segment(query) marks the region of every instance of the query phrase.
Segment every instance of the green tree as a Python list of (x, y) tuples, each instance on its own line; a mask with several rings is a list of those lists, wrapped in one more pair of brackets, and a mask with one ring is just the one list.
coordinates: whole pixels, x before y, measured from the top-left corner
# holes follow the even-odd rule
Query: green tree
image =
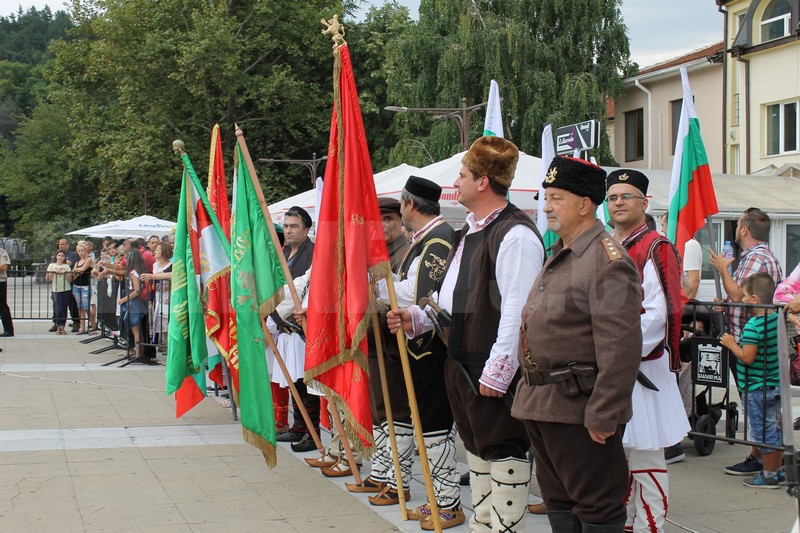
[(388, 59), (392, 46), (412, 27), (408, 9), (392, 0), (379, 7), (374, 6), (369, 9), (363, 22), (352, 24), (346, 24), (346, 34), (351, 54), (365, 129), (371, 154), (374, 173), (388, 168), (390, 150), (399, 140), (397, 129), (392, 120), (392, 116), (383, 110), (387, 103), (387, 88), (390, 64)]
[[(75, 191), (89, 190), (79, 203), (65, 196), (64, 209), (82, 213), (71, 217), (63, 230), (76, 229), (81, 224), (142, 214), (146, 196), (148, 214), (175, 219), (181, 163), (171, 152), (172, 140), (181, 138), (201, 175), (205, 171), (211, 126), (220, 123), (226, 155), (232, 153), (235, 123), (244, 130), (252, 157), (298, 158), (327, 143), (330, 109), (332, 60), (330, 38), (320, 34), (320, 20), (344, 9), (341, 1), (318, 0), (296, 3), (289, 10), (283, 2), (259, 0), (184, 0), (154, 3), (148, 0), (74, 0), (72, 14), (75, 25), (67, 39), (51, 43), (54, 58), (45, 69), (48, 85), (41, 95), (36, 113), (21, 126), (16, 153), (6, 153), (7, 169), (0, 178), (15, 218), (20, 223), (52, 216), (43, 203), (30, 201), (35, 192), (25, 183), (34, 168), (42, 190), (57, 184)], [(302, 169), (256, 165), (268, 200), (284, 197), (308, 178)], [(33, 132), (46, 132), (49, 127), (60, 133), (47, 139), (39, 138)], [(232, 175), (230, 154), (225, 163)]]
[[(456, 0), (421, 0), (419, 22), (390, 49), (388, 98), (394, 103), (411, 107), (458, 107), (463, 96), (472, 104), (485, 101), (491, 79), (496, 79), (500, 87), (506, 135), (528, 153), (539, 153), (542, 127), (549, 122), (556, 127), (589, 119), (601, 119), (601, 148), (594, 153), (602, 163), (613, 163), (605, 130), (605, 96), (616, 96), (621, 91), (621, 74), (630, 69), (628, 40), (619, 10), (619, 0), (478, 0), (467, 2)], [(460, 150), (458, 131), (453, 123), (433, 120), (427, 116), (412, 113), (396, 116), (395, 122), (408, 138), (416, 139), (439, 160)], [(426, 156), (420, 149), (400, 142), (391, 151), (391, 163), (426, 164)], [(482, 131), (482, 113), (475, 113), (470, 129), (470, 139), (474, 140)]]

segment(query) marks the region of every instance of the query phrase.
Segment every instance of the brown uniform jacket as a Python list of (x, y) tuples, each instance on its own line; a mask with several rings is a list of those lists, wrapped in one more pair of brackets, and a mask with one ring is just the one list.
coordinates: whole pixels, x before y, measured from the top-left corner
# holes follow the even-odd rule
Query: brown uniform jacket
[[(523, 319), (527, 327), (526, 339), (531, 359), (542, 369), (562, 368), (572, 363), (597, 365), (598, 372), (594, 389), (590, 396), (582, 394), (569, 398), (560, 393), (556, 385), (531, 386), (520, 380), (511, 414), (518, 419), (583, 425), (595, 431), (614, 431), (632, 416), (631, 395), (639, 367), (642, 339), (640, 326), (641, 284), (635, 265), (628, 255), (604, 230), (603, 224), (598, 221), (592, 227), (577, 237), (570, 248), (564, 249), (561, 239), (553, 247), (553, 252), (534, 283), (523, 311)], [(519, 351), (520, 365), (530, 367), (525, 360), (525, 343), (521, 342)]]

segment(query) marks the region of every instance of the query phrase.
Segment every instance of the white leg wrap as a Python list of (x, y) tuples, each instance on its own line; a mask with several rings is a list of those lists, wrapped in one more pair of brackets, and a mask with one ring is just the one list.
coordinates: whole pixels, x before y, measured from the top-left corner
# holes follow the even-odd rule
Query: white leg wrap
[(474, 515), (469, 520), (470, 533), (489, 533), (491, 530), (492, 501), (491, 503), (492, 482), (491, 475), (491, 463), (483, 460), (479, 457), (468, 452), (466, 453), (470, 472), (470, 483), (472, 502), (474, 511)]
[(526, 460), (511, 458), (491, 462), (492, 494), (491, 492), (492, 510), (492, 532), (513, 533), (525, 530), (524, 519), (527, 509), (531, 471), (530, 463)]
[(385, 421), (379, 426), (373, 424), (373, 435), (375, 442), (375, 451), (372, 458), (372, 464), (370, 476), (373, 480), (386, 483), (387, 479), (387, 475), (392, 463), (391, 454), (389, 445), (388, 426)]
[(452, 509), (460, 504), (460, 488), (459, 484), (460, 476), (457, 470), (455, 435), (456, 431), (454, 426), (450, 431), (444, 431), (428, 434), (423, 436), (438, 507), (442, 509)]
[(668, 476), (663, 449), (653, 451), (631, 450), (625, 449), (629, 459), (629, 468), (631, 472), (628, 496), (625, 501), (627, 510), (626, 530), (641, 533), (662, 533), (668, 508)]
[[(406, 490), (410, 487), (411, 472), (414, 454), (414, 435), (412, 426), (395, 422), (394, 427), (403, 485)], [(388, 457), (390, 464), (387, 474), (387, 484), (397, 490), (397, 484), (393, 459), (391, 453)], [(392, 444), (388, 442), (388, 448)]]

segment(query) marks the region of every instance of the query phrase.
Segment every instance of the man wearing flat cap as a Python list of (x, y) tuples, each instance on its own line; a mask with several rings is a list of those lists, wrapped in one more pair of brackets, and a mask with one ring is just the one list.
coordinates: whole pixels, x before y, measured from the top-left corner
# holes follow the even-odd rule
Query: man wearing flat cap
[(626, 426), (623, 442), (631, 473), (626, 499), (628, 529), (638, 532), (663, 531), (669, 492), (664, 448), (682, 440), (690, 429), (674, 373), (680, 371), (679, 343), (682, 335), (681, 328), (682, 311), (680, 258), (676, 249), (667, 239), (646, 225), (645, 214), (648, 204), (647, 194), (649, 180), (643, 173), (630, 169), (620, 169), (609, 174), (607, 180), (607, 197), (609, 215), (614, 224), (613, 236), (623, 246), (634, 261), (642, 281), (641, 331), (643, 343), (638, 352), (641, 357), (639, 370), (646, 378), (636, 382), (632, 394), (633, 416)]
[[(444, 373), (448, 396), (457, 428), (467, 450), (474, 515), (470, 520), (470, 529), (477, 532), (500, 531), (524, 531), (524, 518), (527, 508), (530, 465), (526, 456), (529, 445), (523, 425), (509, 414), (518, 369), (517, 354), (521, 311), (525, 297), (543, 264), (544, 254), (542, 240), (530, 218), (507, 200), (508, 189), (514, 177), (519, 153), (514, 143), (500, 137), (480, 137), (462, 159), (462, 167), (455, 182), (459, 202), (468, 209), (467, 227), (458, 232), (438, 293), (438, 305), (452, 315)], [(388, 313), (389, 329), (403, 327), (408, 337), (415, 337), (432, 327), (431, 321), (418, 305)]]
[[(444, 385), (444, 366), (447, 356), (447, 348), (441, 339), (432, 330), (411, 339), (407, 343), (412, 379), (420, 410), (421, 426), (438, 506), (444, 528), (453, 527), (464, 522), (465, 517), (460, 505), (459, 475), (456, 468), (455, 432), (452, 413)], [(416, 304), (436, 288), (445, 271), (446, 261), (452, 247), (454, 232), (441, 216), (439, 201), (442, 190), (438, 184), (420, 177), (410, 176), (401, 192), (400, 203), (403, 224), (413, 231), (411, 245), (401, 264), (395, 284), (395, 290), (399, 307), (408, 307)], [(407, 415), (402, 419), (395, 417), (394, 426), (404, 490), (408, 490), (414, 454), (410, 408), (406, 404), (402, 412)], [(398, 497), (394, 467), (392, 463), (387, 476), (387, 488), (381, 493), (369, 499), (372, 504), (396, 503)], [(409, 512), (409, 519), (425, 520), (432, 526), (429, 507), (425, 504)], [(387, 381), (403, 384), (402, 368), (395, 365), (387, 375)], [(380, 300), (387, 304), (389, 297), (385, 282), (379, 281), (376, 288)], [(401, 390), (389, 392), (407, 398), (404, 385)]]
[(401, 211), (400, 202), (394, 198), (384, 197), (378, 198), (379, 209), (382, 217), (382, 224), (387, 245), (392, 272), (397, 272), (399, 268), (408, 247), (408, 242), (403, 234), (402, 229), (403, 225)]
[[(304, 276), (311, 267), (314, 245), (312, 241), (307, 237), (312, 224), (312, 220), (308, 212), (299, 206), (293, 206), (285, 213), (283, 226), (284, 234), (284, 247), (283, 252), (288, 264), (289, 271), (293, 279)], [(293, 426), (287, 431), (278, 435), (275, 440), (283, 442), (292, 442), (291, 449), (297, 453), (310, 451), (316, 448), (294, 397), (292, 395), (293, 417)], [(320, 409), (320, 397), (309, 393), (301, 375), (295, 382), (296, 387), (316, 431), (319, 432)], [(291, 353), (282, 353), (289, 368), (303, 368), (303, 364), (295, 365), (290, 364), (290, 358), (305, 358), (305, 354), (298, 349)], [(289, 322), (293, 320), (292, 316), (288, 318)]]
[(605, 172), (595, 164), (568, 157), (555, 157), (543, 181), (548, 228), (560, 237), (533, 285), (522, 313), (523, 325), (520, 335), (519, 361), (523, 369), (511, 414), (523, 421), (534, 450), (537, 477), (552, 529), (556, 533), (624, 532), (626, 510), (622, 503), (628, 486), (628, 468), (622, 441), (625, 425), (631, 416), (631, 394), (639, 366), (642, 338), (640, 326), (641, 286), (635, 265), (626, 252), (613, 240), (595, 214), (605, 195)]

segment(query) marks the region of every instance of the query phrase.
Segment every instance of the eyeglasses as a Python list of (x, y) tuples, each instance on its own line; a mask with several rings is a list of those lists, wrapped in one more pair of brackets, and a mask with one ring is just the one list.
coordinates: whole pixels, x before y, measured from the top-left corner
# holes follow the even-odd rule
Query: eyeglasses
[(622, 199), (622, 200), (627, 202), (636, 199), (642, 200), (645, 197), (635, 195), (631, 193), (624, 193), (620, 195), (615, 195), (617, 194), (607, 196), (606, 199), (608, 203), (615, 203), (618, 199)]

